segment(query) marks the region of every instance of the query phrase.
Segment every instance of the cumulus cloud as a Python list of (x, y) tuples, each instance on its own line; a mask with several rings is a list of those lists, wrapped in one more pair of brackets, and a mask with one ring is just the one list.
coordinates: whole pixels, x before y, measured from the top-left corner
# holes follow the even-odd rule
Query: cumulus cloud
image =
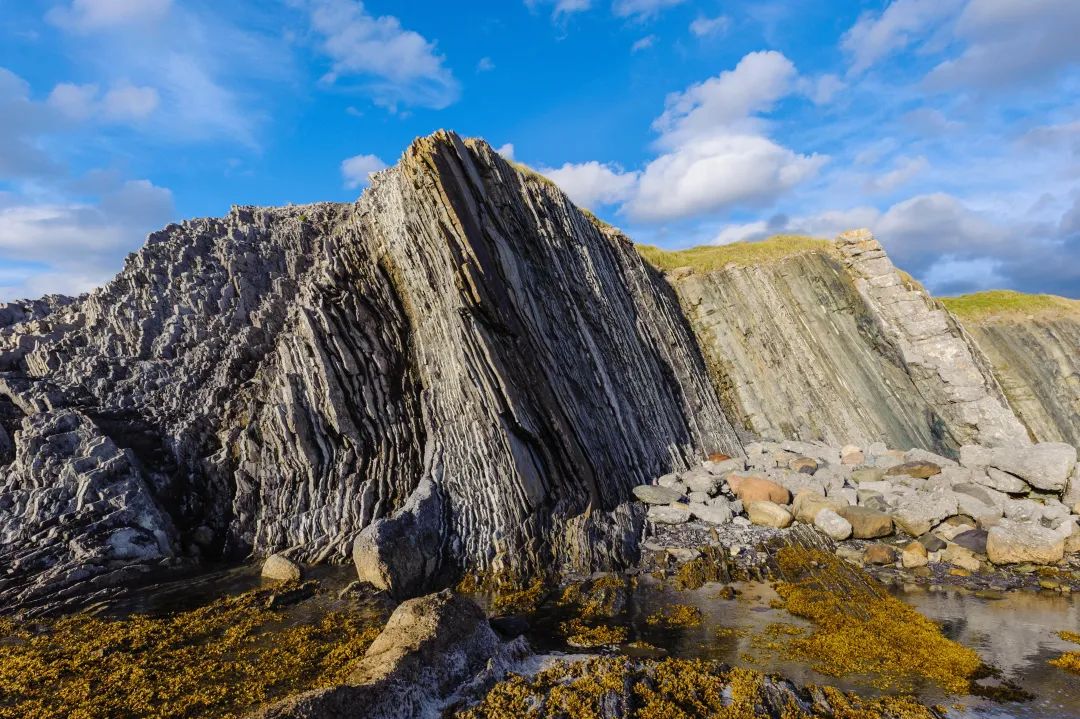
[(172, 4), (170, 0), (72, 0), (71, 4), (58, 6), (49, 11), (46, 17), (50, 22), (69, 31), (79, 33), (87, 33), (129, 26), (143, 25), (160, 21), (168, 14)]
[(722, 15), (715, 17), (699, 17), (692, 21), (689, 27), (692, 34), (700, 38), (716, 35), (721, 35), (727, 32), (731, 22), (729, 17)]
[(173, 220), (174, 210), (171, 192), (144, 180), (135, 180), (108, 187), (93, 201), (63, 202), (10, 202), (0, 205), (0, 252), (10, 257), (19, 257), (19, 264), (5, 267), (4, 285), (0, 287), (0, 299), (6, 300), (52, 292), (75, 293), (86, 291), (108, 280), (116, 271), (120, 258), (140, 245), (147, 233)]
[(885, 193), (890, 192), (908, 183), (927, 168), (929, 164), (928, 160), (923, 156), (899, 158), (893, 169), (881, 174), (873, 175), (865, 184), (867, 191), (875, 193)]
[(559, 168), (542, 168), (541, 172), (562, 188), (576, 204), (586, 207), (595, 207), (614, 204), (626, 200), (634, 191), (637, 179), (637, 172), (624, 172), (616, 166), (591, 161), (578, 164), (567, 163)]
[(157, 90), (152, 87), (140, 87), (125, 83), (115, 85), (102, 95), (97, 84), (82, 84), (60, 83), (53, 88), (48, 97), (47, 101), (50, 106), (69, 118), (75, 120), (85, 120), (93, 118), (115, 121), (136, 121), (146, 118), (157, 108), (160, 100)]
[(326, 83), (345, 83), (357, 81), (372, 94), (377, 104), (393, 109), (400, 104), (415, 105), (440, 109), (454, 103), (460, 95), (460, 85), (445, 64), (445, 57), (437, 52), (434, 44), (418, 33), (404, 28), (395, 16), (372, 16), (358, 0), (309, 0), (312, 29), (321, 36), (321, 49), (332, 61), (331, 70), (322, 77)]
[(345, 182), (345, 188), (353, 189), (370, 184), (370, 175), (386, 168), (386, 163), (376, 156), (371, 154), (361, 154), (345, 159), (341, 164), (340, 169)]
[(632, 44), (631, 48), (631, 52), (636, 52), (653, 47), (657, 39), (656, 35), (649, 35), (641, 38)]
[(557, 18), (558, 17), (585, 11), (591, 8), (591, 0), (525, 0), (526, 5), (531, 9), (535, 9), (539, 5), (544, 4), (549, 5), (553, 5), (552, 15)]
[(511, 143), (506, 143), (496, 149), (496, 152), (503, 156), (507, 160), (514, 160), (515, 146)]

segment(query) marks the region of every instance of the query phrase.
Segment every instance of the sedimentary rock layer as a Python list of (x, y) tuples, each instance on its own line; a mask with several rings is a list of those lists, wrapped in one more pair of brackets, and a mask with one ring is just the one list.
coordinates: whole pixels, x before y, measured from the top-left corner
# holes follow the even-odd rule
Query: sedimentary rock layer
[(981, 353), (950, 316), (926, 292), (903, 279), (869, 232), (845, 234), (834, 244), (809, 245), (790, 256), (759, 262), (742, 262), (703, 271), (690, 266), (671, 270), (667, 274), (705, 351), (729, 413), (737, 426), (758, 437), (862, 444), (879, 441), (892, 445), (921, 447), (951, 454), (964, 443), (1005, 444), (1027, 442), (1027, 435), (1002, 394)]
[[(562, 530), (610, 538), (634, 524), (619, 507), (635, 485), (715, 451), (741, 453), (671, 290), (622, 236), (596, 227), (554, 185), (508, 164), (485, 144), (442, 133), (414, 142), (396, 167), (379, 174), (358, 203), (235, 209), (225, 218), (188, 221), (153, 234), (111, 283), (83, 298), (19, 303), (0, 308), (0, 453), (7, 464), (0, 476), (0, 515), (8, 573), (0, 597), (7, 609), (58, 585), (31, 559), (45, 546), (76, 568), (61, 584), (71, 588), (129, 565), (181, 556), (281, 552), (305, 561), (344, 559), (361, 528), (401, 507), (422, 479), (431, 479), (448, 505), (437, 526), (438, 554), (450, 566), (534, 568), (563, 560), (600, 561)], [(51, 485), (76, 485), (97, 436), (124, 457), (123, 490), (110, 494), (108, 536), (78, 535), (96, 547), (123, 532), (159, 539), (154, 557), (86, 556), (71, 549), (69, 512), (43, 501), (54, 488), (38, 478), (35, 462), (49, 461)], [(60, 416), (78, 418), (79, 440), (50, 443), (46, 458), (27, 456), (37, 427), (55, 424)]]
[(1080, 309), (1073, 313), (1052, 311), (1018, 315), (1013, 313), (974, 319), (961, 318), (964, 327), (984, 352), (1011, 405), (1034, 436), (1041, 441), (1058, 441), (1080, 446)]

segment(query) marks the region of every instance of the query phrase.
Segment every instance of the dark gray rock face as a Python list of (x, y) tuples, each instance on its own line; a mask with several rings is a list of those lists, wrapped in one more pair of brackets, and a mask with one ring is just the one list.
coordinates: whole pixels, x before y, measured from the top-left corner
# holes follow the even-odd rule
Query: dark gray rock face
[[(270, 209), (236, 208), (225, 218), (188, 221), (153, 234), (112, 282), (85, 297), (0, 306), (0, 396), (1, 456), (0, 519), (5, 557), (51, 548), (64, 534), (42, 535), (28, 527), (63, 524), (61, 511), (18, 498), (37, 487), (55, 485), (80, 468), (86, 451), (79, 444), (48, 449), (49, 473), (33, 475), (35, 458), (19, 452), (31, 424), (53, 422), (58, 412), (77, 411), (126, 457), (146, 491), (124, 493), (119, 508), (140, 516), (154, 508), (159, 521), (123, 525), (164, 532), (160, 556), (202, 545), (204, 554), (263, 555), (285, 550), (295, 561), (346, 561), (361, 530), (401, 507), (423, 479), (437, 487), (448, 507), (440, 541), (449, 566), (534, 568), (569, 559), (563, 548), (580, 545), (566, 531), (604, 535), (620, 546), (635, 518), (615, 511), (637, 484), (696, 463), (709, 452), (742, 453), (704, 369), (703, 361), (669, 288), (618, 232), (598, 229), (555, 186), (508, 165), (485, 144), (441, 133), (414, 142), (396, 167), (380, 174), (359, 202)], [(5, 576), (5, 593), (29, 582), (42, 592), (57, 585), (49, 577)], [(134, 557), (96, 565), (103, 575), (155, 559)], [(590, 562), (620, 561), (592, 555)]]

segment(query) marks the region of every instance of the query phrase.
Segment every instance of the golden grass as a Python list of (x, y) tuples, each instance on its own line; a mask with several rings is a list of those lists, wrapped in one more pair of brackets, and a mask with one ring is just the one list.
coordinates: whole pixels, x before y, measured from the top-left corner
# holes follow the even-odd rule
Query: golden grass
[(818, 672), (832, 676), (855, 674), (874, 675), (877, 686), (910, 688), (917, 679), (928, 679), (953, 693), (966, 693), (985, 667), (975, 651), (946, 638), (939, 626), (893, 596), (868, 576), (854, 574), (855, 570), (833, 555), (819, 551), (789, 547), (780, 550), (777, 557), (782, 574), (790, 580), (777, 585), (777, 590), (788, 612), (814, 622), (813, 630), (804, 636), (793, 636), (785, 648), (792, 657), (810, 662)]
[(1045, 294), (1029, 294), (1006, 290), (992, 290), (954, 297), (939, 298), (947, 309), (962, 319), (977, 320), (995, 317), (1009, 317), (1033, 315), (1080, 315), (1080, 300), (1073, 300), (1058, 296)]
[(834, 244), (828, 240), (798, 235), (778, 235), (759, 241), (739, 242), (722, 245), (709, 245), (680, 250), (666, 250), (650, 245), (636, 245), (637, 249), (644, 259), (663, 271), (688, 266), (703, 272), (717, 270), (731, 264), (742, 266), (761, 264), (778, 261), (792, 256), (810, 252), (835, 253)]
[(135, 615), (122, 619), (104, 619), (82, 614), (27, 625), (6, 621), (0, 625), (0, 719), (184, 719), (241, 717), (260, 704), (308, 689), (341, 683), (380, 631), (382, 623), (349, 613), (330, 613), (315, 623), (285, 623), (282, 612), (265, 609), (266, 591), (222, 599), (201, 608), (161, 617)]

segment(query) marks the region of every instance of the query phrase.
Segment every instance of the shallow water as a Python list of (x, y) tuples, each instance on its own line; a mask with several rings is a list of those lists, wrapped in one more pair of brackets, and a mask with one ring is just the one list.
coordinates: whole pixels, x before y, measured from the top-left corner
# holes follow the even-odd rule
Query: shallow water
[[(1059, 630), (1080, 628), (1080, 600), (1055, 594), (1026, 592), (1004, 594), (995, 600), (960, 590), (929, 591), (923, 588), (895, 589), (896, 595), (942, 625), (947, 636), (977, 650), (986, 661), (1037, 698), (1024, 703), (997, 703), (974, 697), (951, 697), (930, 684), (918, 686), (918, 694), (926, 703), (963, 704), (963, 709), (951, 709), (948, 716), (987, 719), (1047, 719), (1080, 718), (1080, 678), (1046, 663), (1064, 651), (1077, 648), (1055, 636)], [(769, 605), (778, 596), (766, 583), (736, 583), (739, 593), (734, 600), (717, 597), (721, 585), (709, 584), (695, 591), (678, 591), (658, 585), (650, 578), (642, 578), (632, 597), (629, 611), (631, 634), (628, 641), (643, 640), (673, 657), (711, 659), (780, 674), (798, 683), (828, 684), (870, 695), (882, 693), (871, 685), (871, 677), (833, 677), (819, 674), (804, 663), (791, 661), (753, 646), (751, 639), (775, 623), (809, 627), (807, 622)], [(565, 609), (547, 604), (534, 616), (529, 638), (538, 651), (578, 651), (563, 644), (558, 626), (568, 615)], [(674, 602), (699, 607), (705, 619), (701, 625), (685, 629), (664, 629), (646, 624), (646, 618), (659, 609)], [(717, 636), (720, 628), (737, 630), (735, 635)], [(623, 653), (634, 654), (640, 651), (621, 647)]]

